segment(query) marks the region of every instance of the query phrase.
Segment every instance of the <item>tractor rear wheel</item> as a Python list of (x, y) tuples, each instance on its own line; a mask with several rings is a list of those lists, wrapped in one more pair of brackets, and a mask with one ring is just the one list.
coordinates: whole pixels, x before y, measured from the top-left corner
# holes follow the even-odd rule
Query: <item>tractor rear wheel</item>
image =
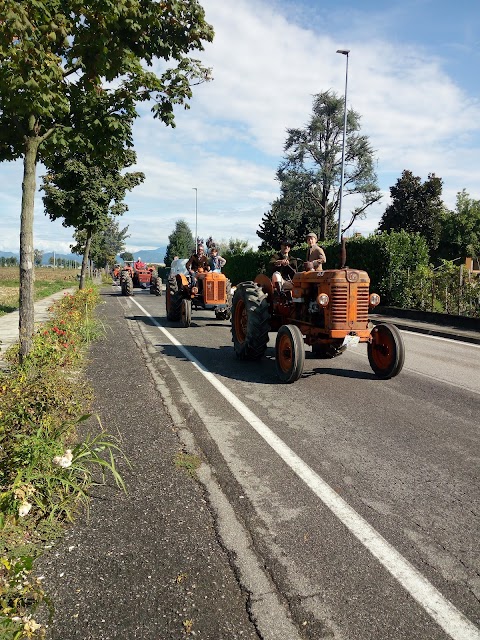
[(232, 310), (232, 337), (235, 353), (238, 358), (244, 360), (259, 360), (265, 353), (268, 342), (268, 334), (270, 322), (269, 306), (267, 297), (259, 285), (253, 282), (245, 282), (238, 285), (233, 297)]
[(125, 274), (122, 280), (122, 295), (127, 296), (132, 296), (133, 294), (133, 282), (131, 277), (129, 274)]
[(229, 320), (232, 314), (232, 288), (231, 281), (227, 278), (226, 285), (226, 302), (227, 306), (223, 310), (222, 319)]
[(181, 304), (181, 318), (180, 318), (182, 326), (186, 328), (190, 327), (191, 323), (192, 311), (192, 305), (191, 300), (187, 299), (182, 299)]
[(282, 382), (287, 383), (292, 383), (299, 379), (303, 372), (305, 360), (305, 352), (303, 336), (299, 328), (295, 325), (282, 325), (277, 334), (275, 349), (275, 358), (277, 374)]
[(158, 276), (153, 276), (151, 280), (150, 287), (150, 294), (158, 296), (162, 296), (162, 282), (160, 277)]
[(371, 333), (372, 341), (368, 343), (367, 351), (369, 362), (375, 375), (383, 379), (388, 379), (394, 377), (399, 374), (404, 364), (405, 351), (403, 339), (399, 330), (394, 325), (383, 323), (375, 326)]

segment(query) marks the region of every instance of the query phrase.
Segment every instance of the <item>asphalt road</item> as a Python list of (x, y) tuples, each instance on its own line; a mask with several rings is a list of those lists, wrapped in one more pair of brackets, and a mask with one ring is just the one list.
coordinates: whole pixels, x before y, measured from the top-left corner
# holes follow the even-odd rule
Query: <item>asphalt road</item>
[[(166, 522), (163, 495), (171, 491), (171, 518), (177, 522), (185, 504), (182, 492), (190, 487), (174, 475), (161, 487), (162, 501), (148, 488), (153, 476), (167, 473), (162, 465), (178, 444), (164, 433), (176, 432), (184, 447), (196, 452), (205, 462), (198, 472), (203, 485), (191, 499), (204, 504), (219, 550), (209, 547), (223, 577), (222, 588), (212, 587), (211, 605), (200, 615), (201, 606), (195, 602), (195, 626), (199, 638), (261, 637), (283, 640), (331, 638), (355, 640), (480, 639), (480, 558), (478, 542), (480, 505), (478, 487), (480, 391), (479, 345), (404, 333), (406, 360), (400, 376), (388, 381), (378, 380), (372, 372), (362, 344), (333, 360), (316, 360), (308, 353), (303, 377), (292, 385), (280, 385), (275, 376), (273, 338), (262, 362), (240, 362), (233, 355), (229, 322), (216, 320), (213, 311), (194, 310), (192, 327), (184, 328), (165, 320), (164, 299), (136, 290), (134, 298), (123, 298), (114, 287), (105, 295), (107, 319), (119, 337), (98, 349), (91, 374), (98, 384), (100, 410), (116, 424), (129, 422), (132, 428), (122, 434), (150, 474), (132, 477), (138, 485), (132, 494), (148, 517), (141, 519), (127, 498), (122, 504), (133, 530), (125, 534), (117, 513), (109, 534), (110, 556), (102, 543), (94, 557), (118, 557), (118, 545), (128, 545), (128, 563), (160, 556), (148, 546), (161, 540)], [(61, 638), (180, 638), (182, 613), (172, 615), (173, 604), (162, 613), (172, 623), (148, 627), (115, 627), (117, 635), (56, 635)], [(82, 592), (87, 573), (81, 569), (87, 535), (93, 548), (91, 525), (71, 533), (73, 538), (57, 552)], [(82, 594), (80, 621), (90, 609), (108, 615), (108, 592), (102, 591), (101, 607)], [(228, 601), (236, 617), (232, 627), (219, 627), (218, 615)], [(191, 539), (205, 539), (205, 521), (189, 525)], [(145, 582), (133, 581), (132, 601), (140, 604)], [(183, 552), (200, 562), (203, 549), (192, 553), (187, 535)], [(65, 611), (69, 611), (68, 588), (58, 579), (58, 599), (66, 593)], [(161, 411), (164, 418), (153, 441), (151, 428)], [(181, 560), (172, 557), (171, 573), (180, 572)], [(68, 614), (59, 614), (57, 625), (71, 624)], [(129, 604), (122, 624), (137, 615)], [(118, 500), (103, 499), (110, 510), (118, 507)], [(48, 558), (45, 568), (58, 566), (58, 558)], [(141, 502), (148, 493), (148, 508)], [(116, 584), (112, 570), (110, 589)], [(168, 588), (166, 599), (174, 599)]]

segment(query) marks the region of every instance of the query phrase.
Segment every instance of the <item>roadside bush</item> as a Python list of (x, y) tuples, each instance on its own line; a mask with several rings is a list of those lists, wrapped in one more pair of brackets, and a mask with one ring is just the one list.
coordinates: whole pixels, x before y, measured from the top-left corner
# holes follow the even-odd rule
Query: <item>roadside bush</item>
[(225, 251), (224, 256), (227, 261), (226, 265), (222, 270), (226, 277), (235, 285), (241, 282), (253, 280), (257, 274), (265, 272), (265, 264), (267, 260), (266, 254), (251, 249), (241, 254), (231, 254)]
[(102, 335), (104, 330), (93, 314), (99, 299), (98, 289), (91, 287), (63, 297), (51, 308), (52, 318), (36, 332), (30, 355), (19, 364), (18, 346), (13, 346), (6, 355), (11, 370), (0, 373), (0, 632), (2, 639), (43, 638), (46, 629), (33, 618), (35, 608), (41, 603), (49, 603), (42, 587), (30, 574), (34, 560), (40, 553), (46, 542), (60, 535), (66, 522), (72, 521), (81, 507), (88, 509), (91, 488), (96, 483), (105, 483), (107, 473), (111, 475), (118, 486), (125, 490), (124, 483), (116, 468), (115, 455), (123, 456), (116, 441), (100, 428), (98, 433), (79, 440), (77, 434), (78, 425), (88, 418), (93, 393), (80, 371), (89, 343)]

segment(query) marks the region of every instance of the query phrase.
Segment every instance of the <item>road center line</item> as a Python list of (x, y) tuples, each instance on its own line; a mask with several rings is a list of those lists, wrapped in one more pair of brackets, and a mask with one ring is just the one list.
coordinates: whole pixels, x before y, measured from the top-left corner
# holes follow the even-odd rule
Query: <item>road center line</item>
[(405, 558), (378, 532), (340, 496), (307, 464), (199, 361), (166, 329), (133, 298), (129, 298), (181, 352), (265, 441), (351, 532), (444, 630), (453, 640), (480, 640), (480, 630), (448, 600)]

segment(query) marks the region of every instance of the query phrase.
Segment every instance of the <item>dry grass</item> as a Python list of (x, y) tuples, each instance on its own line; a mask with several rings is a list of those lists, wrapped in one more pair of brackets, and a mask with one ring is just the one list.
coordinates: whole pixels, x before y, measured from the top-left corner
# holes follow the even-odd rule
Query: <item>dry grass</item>
[[(56, 269), (44, 267), (35, 268), (35, 280), (34, 284), (35, 292), (35, 300), (41, 299), (55, 292), (65, 288), (70, 288), (77, 285), (77, 270), (73, 269)], [(19, 267), (0, 267), (0, 315), (17, 309), (19, 305)]]
[[(35, 267), (35, 281), (40, 282), (75, 281), (77, 270), (73, 269), (67, 269), (43, 267)], [(19, 266), (15, 267), (0, 267), (0, 286), (5, 282), (16, 282), (18, 287), (19, 279)]]

